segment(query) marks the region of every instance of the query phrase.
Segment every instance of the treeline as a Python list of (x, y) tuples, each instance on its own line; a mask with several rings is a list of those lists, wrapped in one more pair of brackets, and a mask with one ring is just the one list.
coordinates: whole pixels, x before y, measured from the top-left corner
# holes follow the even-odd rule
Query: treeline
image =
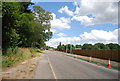
[(101, 43), (97, 43), (93, 45), (91, 44), (87, 44), (87, 43), (82, 45), (78, 45), (66, 44), (68, 45), (61, 44), (61, 41), (60, 43), (57, 47), (58, 50), (63, 50), (70, 49), (68, 50), (72, 49), (76, 49), (89, 50), (119, 50), (120, 49), (120, 45), (118, 44), (113, 43), (105, 44)]
[(48, 41), (52, 36), (52, 32), (50, 30), (51, 26), (50, 24), (50, 20), (52, 20), (52, 17), (51, 12), (49, 12), (43, 9), (39, 6), (33, 6), (33, 8), (31, 11), (28, 7), (31, 5), (33, 5), (33, 3), (29, 2), (3, 2), (2, 5), (2, 46), (3, 54), (5, 54), (6, 50), (10, 48), (21, 47), (33, 47), (44, 48), (46, 47), (45, 42), (46, 41)]
[(46, 46), (46, 50), (52, 49), (56, 49), (55, 48), (48, 46)]

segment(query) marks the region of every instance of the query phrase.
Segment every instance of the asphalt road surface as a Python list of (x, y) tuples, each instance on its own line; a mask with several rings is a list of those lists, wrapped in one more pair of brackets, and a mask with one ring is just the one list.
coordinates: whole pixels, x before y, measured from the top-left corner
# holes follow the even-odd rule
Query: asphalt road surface
[(118, 79), (118, 71), (111, 69), (106, 68), (101, 66), (98, 66), (94, 64), (90, 63), (77, 59), (67, 56), (66, 55), (61, 53), (62, 52), (54, 51), (45, 51), (43, 55), (41, 57), (38, 64), (37, 68), (35, 72), (35, 76), (32, 78), (37, 79)]

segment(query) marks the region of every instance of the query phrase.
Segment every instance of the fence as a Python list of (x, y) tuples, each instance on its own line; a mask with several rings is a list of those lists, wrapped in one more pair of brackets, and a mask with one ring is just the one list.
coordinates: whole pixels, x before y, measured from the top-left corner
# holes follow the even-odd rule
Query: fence
[[(108, 60), (108, 58), (109, 58), (114, 61), (120, 62), (119, 57), (120, 50), (72, 50), (72, 54), (80, 55), (87, 56), (91, 56), (97, 58)], [(65, 50), (58, 50), (64, 52), (65, 52)], [(70, 53), (70, 50), (69, 50), (66, 52)]]

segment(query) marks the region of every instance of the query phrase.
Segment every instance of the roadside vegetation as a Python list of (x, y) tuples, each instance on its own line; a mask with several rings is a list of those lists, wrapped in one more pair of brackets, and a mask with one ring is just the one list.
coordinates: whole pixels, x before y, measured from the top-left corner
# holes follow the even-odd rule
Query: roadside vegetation
[(46, 50), (54, 49), (55, 51), (55, 48), (48, 46), (46, 46)]
[(33, 58), (34, 57), (40, 56), (41, 54), (42, 53), (38, 51), (42, 51), (40, 49), (36, 48), (17, 48), (17, 47), (14, 49), (9, 48), (7, 52), (9, 54), (7, 55), (3, 55), (2, 58), (2, 67), (5, 68), (17, 65), (23, 61), (29, 59)]
[(50, 24), (50, 20), (52, 20), (52, 17), (51, 12), (47, 11), (43, 9), (39, 6), (33, 6), (33, 8), (31, 11), (29, 8), (30, 5), (34, 5), (33, 3), (29, 2), (3, 2), (2, 5), (2, 56), (2, 67), (9, 67), (14, 65), (15, 64), (19, 63), (19, 62), (24, 60), (27, 59), (37, 56), (41, 53), (42, 50), (40, 49), (45, 49), (46, 47), (45, 42), (49, 40), (52, 36), (52, 32), (50, 30), (51, 26)]
[(58, 50), (63, 50), (70, 49), (68, 50), (72, 49), (76, 49), (87, 50), (120, 50), (120, 45), (115, 43), (111, 43), (107, 44), (99, 43), (94, 44), (94, 45), (86, 43), (87, 44), (79, 45), (81, 44), (77, 45), (67, 44), (68, 45), (61, 44), (61, 41), (57, 47)]

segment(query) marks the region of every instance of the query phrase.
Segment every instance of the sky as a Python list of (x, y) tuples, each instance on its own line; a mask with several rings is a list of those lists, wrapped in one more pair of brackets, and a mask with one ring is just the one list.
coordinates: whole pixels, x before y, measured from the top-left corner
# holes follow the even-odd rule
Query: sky
[[(58, 46), (60, 42), (63, 44), (75, 44), (73, 45), (79, 44), (84, 45), (82, 44), (88, 43), (93, 44), (98, 43), (102, 43), (106, 44), (111, 43), (118, 43), (118, 31), (120, 30), (118, 27), (118, 3), (111, 0), (111, 2), (98, 2), (94, 0), (93, 2), (89, 2), (89, 0), (84, 0), (68, 2), (36, 2), (33, 0), (32, 2), (36, 3), (34, 4), (41, 7), (47, 11), (49, 11), (51, 12), (53, 16), (53, 20), (51, 20), (51, 30), (53, 33), (53, 37), (48, 41), (46, 43), (47, 46), (56, 47)], [(29, 7), (31, 10), (33, 5)]]

